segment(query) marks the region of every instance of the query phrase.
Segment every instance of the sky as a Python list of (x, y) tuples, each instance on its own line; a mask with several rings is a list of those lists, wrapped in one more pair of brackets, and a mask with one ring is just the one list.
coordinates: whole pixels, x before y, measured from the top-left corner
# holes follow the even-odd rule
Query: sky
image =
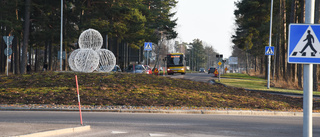
[(177, 41), (190, 43), (195, 39), (199, 39), (203, 42), (209, 45), (213, 46), (217, 53), (222, 54), (224, 58), (228, 58), (232, 53), (232, 45), (231, 37), (234, 33), (235, 28), (234, 21), (235, 23), (234, 11), (235, 9), (234, 2), (239, 0), (178, 0), (178, 3), (176, 7), (176, 14), (175, 18), (178, 18), (176, 31), (178, 32), (178, 36)]

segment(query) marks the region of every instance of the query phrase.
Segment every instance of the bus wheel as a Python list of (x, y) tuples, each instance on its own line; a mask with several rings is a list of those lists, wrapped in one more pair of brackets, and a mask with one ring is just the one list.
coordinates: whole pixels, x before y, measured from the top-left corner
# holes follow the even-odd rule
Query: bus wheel
[(185, 75), (185, 73), (181, 73), (181, 75)]

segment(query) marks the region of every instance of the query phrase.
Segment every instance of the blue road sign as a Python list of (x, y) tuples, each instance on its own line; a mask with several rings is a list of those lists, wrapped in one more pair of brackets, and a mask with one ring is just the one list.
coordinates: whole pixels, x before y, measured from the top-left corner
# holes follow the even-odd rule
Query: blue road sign
[(145, 51), (152, 50), (152, 42), (145, 42), (144, 45), (144, 49)]
[(265, 55), (274, 55), (274, 47), (272, 46), (266, 46), (265, 49)]
[[(12, 44), (12, 39), (13, 41), (14, 36), (3, 36), (3, 38), (7, 46), (12, 45), (10, 44)], [(9, 40), (9, 41), (8, 42), (8, 40)], [(8, 45), (8, 44), (9, 44), (9, 45)]]
[(289, 43), (288, 50), (288, 62), (291, 63), (312, 64), (320, 64), (320, 44), (319, 40), (320, 32), (320, 25), (310, 24), (290, 24), (289, 27), (289, 34), (288, 45)]

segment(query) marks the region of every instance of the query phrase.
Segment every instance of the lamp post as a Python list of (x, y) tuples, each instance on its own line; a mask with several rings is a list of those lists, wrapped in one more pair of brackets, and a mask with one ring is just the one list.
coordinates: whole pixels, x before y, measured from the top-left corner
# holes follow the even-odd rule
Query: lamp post
[[(272, 36), (272, 22), (273, 8), (273, 0), (271, 0), (271, 9), (270, 13), (271, 11), (270, 16), (270, 26), (269, 41), (269, 47), (271, 47), (271, 42), (272, 38), (271, 34)], [(270, 68), (271, 64), (271, 55), (268, 55), (268, 77), (267, 75), (268, 79), (267, 86), (268, 90), (270, 87), (270, 70), (271, 66)]]
[(62, 50), (63, 36), (63, 0), (61, 0), (61, 21), (60, 36), (60, 71), (62, 71)]

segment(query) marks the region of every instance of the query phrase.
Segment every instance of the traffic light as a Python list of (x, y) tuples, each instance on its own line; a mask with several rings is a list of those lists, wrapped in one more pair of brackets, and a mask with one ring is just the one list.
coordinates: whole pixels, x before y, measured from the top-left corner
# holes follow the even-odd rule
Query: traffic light
[(217, 53), (216, 58), (223, 58), (223, 57), (222, 53), (221, 55), (218, 55)]

